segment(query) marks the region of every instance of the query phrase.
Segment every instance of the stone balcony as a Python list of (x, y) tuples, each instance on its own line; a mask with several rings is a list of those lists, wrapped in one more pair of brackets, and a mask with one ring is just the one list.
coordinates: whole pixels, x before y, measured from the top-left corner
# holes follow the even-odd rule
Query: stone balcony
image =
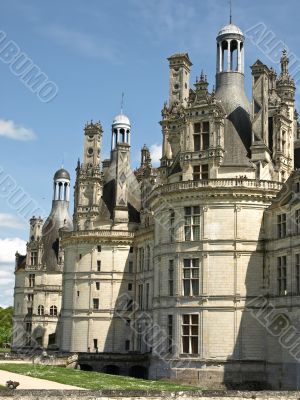
[(238, 189), (244, 190), (245, 189), (250, 192), (255, 191), (260, 191), (268, 192), (273, 197), (278, 193), (283, 186), (283, 183), (276, 181), (258, 180), (254, 179), (240, 178), (226, 178), (222, 179), (216, 179), (202, 180), (192, 181), (192, 180), (173, 183), (160, 185), (158, 186), (150, 193), (149, 198), (159, 196), (167, 193), (187, 191), (191, 190), (196, 191), (201, 189), (206, 190), (216, 189), (218, 190), (227, 189), (231, 190)]

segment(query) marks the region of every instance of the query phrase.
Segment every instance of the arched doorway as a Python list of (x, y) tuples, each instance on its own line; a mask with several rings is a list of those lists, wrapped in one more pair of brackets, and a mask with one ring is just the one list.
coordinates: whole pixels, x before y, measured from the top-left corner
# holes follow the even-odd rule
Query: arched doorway
[(104, 369), (104, 372), (108, 374), (117, 375), (121, 374), (120, 373), (120, 368), (118, 366), (114, 365), (106, 365)]
[(80, 368), (80, 370), (85, 371), (93, 371), (93, 367), (87, 364), (79, 364)]

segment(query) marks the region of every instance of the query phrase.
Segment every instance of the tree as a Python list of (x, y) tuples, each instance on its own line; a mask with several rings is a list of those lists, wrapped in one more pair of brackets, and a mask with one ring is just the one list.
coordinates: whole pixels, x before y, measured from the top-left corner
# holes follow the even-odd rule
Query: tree
[(5, 343), (9, 343), (11, 342), (12, 330), (12, 326), (13, 308), (11, 307), (4, 309), (0, 307), (0, 347), (2, 347)]

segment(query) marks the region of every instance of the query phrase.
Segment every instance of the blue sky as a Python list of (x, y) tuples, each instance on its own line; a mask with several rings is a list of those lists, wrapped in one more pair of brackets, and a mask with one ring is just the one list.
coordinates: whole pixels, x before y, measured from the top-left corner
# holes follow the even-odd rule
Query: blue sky
[[(207, 74), (211, 89), (214, 82), (216, 49), (215, 38), (219, 29), (229, 21), (228, 0), (54, 0), (50, 2), (15, 0), (2, 0), (0, 7), (0, 30), (6, 34), (6, 40), (13, 40), (23, 53), (34, 62), (47, 77), (57, 85), (58, 94), (52, 101), (44, 103), (10, 70), (9, 64), (0, 61), (0, 181), (9, 174), (17, 187), (43, 209), (45, 215), (49, 212), (51, 205), (53, 175), (64, 159), (64, 166), (70, 171), (74, 185), (74, 171), (78, 157), (82, 154), (82, 130), (86, 120), (100, 120), (104, 128), (103, 155), (108, 157), (110, 142), (110, 123), (120, 109), (121, 92), (125, 93), (125, 113), (130, 117), (132, 125), (132, 165), (137, 166), (139, 159), (139, 150), (145, 142), (152, 148), (154, 160), (158, 159), (161, 140), (159, 121), (161, 108), (168, 95), (168, 65), (166, 58), (174, 52), (188, 52), (193, 63), (191, 78), (191, 86), (202, 69)], [(267, 32), (274, 32), (273, 42), (284, 41), (289, 50), (300, 57), (299, 42), (300, 31), (298, 18), (300, 10), (299, 0), (263, 0), (233, 0), (233, 20), (244, 32), (259, 23), (263, 23)], [(7, 193), (0, 183), (0, 307), (12, 304), (14, 254), (16, 250), (24, 251), (28, 233), (26, 216), (16, 210), (7, 199)], [(267, 47), (259, 46), (249, 39), (246, 43), (245, 56), (246, 86), (249, 97), (251, 93), (251, 76), (249, 67), (258, 58), (278, 69), (278, 65), (272, 63)]]

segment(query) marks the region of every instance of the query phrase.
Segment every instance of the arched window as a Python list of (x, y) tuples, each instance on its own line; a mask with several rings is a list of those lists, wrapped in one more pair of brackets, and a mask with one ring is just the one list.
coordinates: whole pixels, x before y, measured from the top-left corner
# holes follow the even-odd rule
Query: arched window
[(43, 316), (44, 314), (44, 306), (43, 305), (39, 305), (38, 308), (38, 314), (39, 316)]
[(125, 141), (125, 131), (122, 127), (120, 130), (120, 140), (123, 144)]
[(50, 307), (50, 316), (57, 316), (57, 307), (53, 305), (53, 306)]

